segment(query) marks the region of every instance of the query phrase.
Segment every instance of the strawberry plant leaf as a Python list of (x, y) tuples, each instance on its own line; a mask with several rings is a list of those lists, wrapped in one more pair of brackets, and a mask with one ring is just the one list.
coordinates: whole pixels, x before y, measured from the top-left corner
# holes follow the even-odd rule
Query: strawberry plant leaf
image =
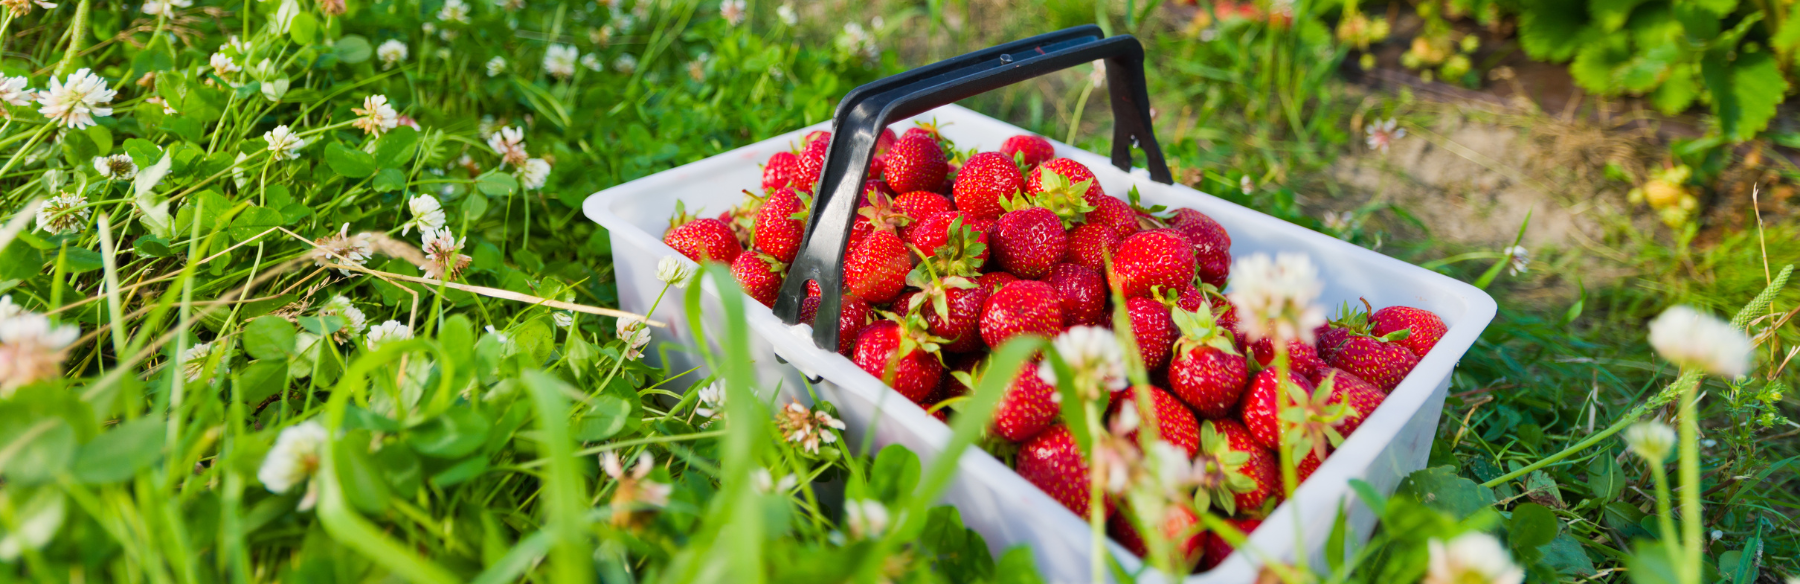
[(1740, 51), (1735, 60), (1728, 60), (1727, 50), (1715, 49), (1707, 54), (1702, 63), (1702, 74), (1712, 95), (1712, 108), (1721, 132), (1727, 138), (1735, 142), (1741, 142), (1752, 138), (1766, 128), (1773, 117), (1789, 86), (1773, 57), (1765, 51)]
[(1590, 27), (1585, 6), (1579, 3), (1563, 2), (1552, 0), (1531, 0), (1523, 2), (1518, 27), (1520, 45), (1528, 55), (1535, 59), (1557, 62), (1567, 61), (1575, 55), (1598, 30)]

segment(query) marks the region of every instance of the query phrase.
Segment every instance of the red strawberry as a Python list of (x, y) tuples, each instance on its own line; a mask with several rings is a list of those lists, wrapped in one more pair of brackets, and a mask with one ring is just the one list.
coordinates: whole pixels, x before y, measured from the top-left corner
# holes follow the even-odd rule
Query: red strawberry
[(859, 232), (865, 234), (870, 231), (889, 231), (901, 236), (903, 240), (915, 218), (897, 203), (896, 199), (879, 192), (870, 190), (865, 192), (864, 199), (858, 209), (856, 219), (852, 227), (852, 241), (857, 240)]
[(754, 251), (740, 254), (731, 265), (731, 271), (735, 279), (747, 293), (765, 306), (772, 307), (785, 277), (787, 265), (769, 254)]
[[(1077, 515), (1086, 518), (1089, 512), (1089, 470), (1073, 437), (1066, 427), (1059, 425), (1047, 429), (1023, 444), (1015, 459), (1015, 469), (1022, 478), (1035, 485)], [(1105, 499), (1105, 513), (1110, 514), (1112, 510), (1112, 500)]]
[[(1204, 555), (1200, 567), (1201, 571), (1209, 571), (1225, 561), (1236, 549), (1215, 532), (1208, 531), (1203, 537), (1203, 545)], [(1259, 519), (1225, 519), (1247, 537), (1259, 527), (1263, 520)]]
[(1007, 213), (1001, 216), (989, 238), (993, 248), (993, 256), (1003, 270), (1026, 279), (1038, 279), (1047, 275), (1051, 267), (1062, 259), (1066, 252), (1067, 237), (1061, 222), (1055, 214), (1043, 208), (1029, 207)]
[(1174, 222), (1171, 226), (1191, 242), (1200, 278), (1206, 283), (1223, 289), (1229, 276), (1231, 260), (1230, 252), (1231, 244), (1230, 236), (1222, 225), (1206, 215), (1195, 212), (1189, 215), (1178, 215), (1178, 219), (1186, 217), (1185, 221)]
[(1172, 318), (1169, 308), (1161, 303), (1149, 298), (1131, 298), (1126, 301), (1127, 312), (1140, 355), (1147, 370), (1155, 372), (1168, 364), (1171, 354), (1171, 346), (1179, 337), (1179, 331)]
[(830, 143), (830, 133), (821, 131), (816, 131), (807, 136), (806, 142), (798, 156), (799, 160), (799, 173), (793, 177), (793, 187), (812, 194), (816, 189), (818, 180), (820, 179)]
[[(1239, 414), (1241, 419), (1258, 443), (1274, 451), (1280, 447), (1279, 422), (1280, 407), (1277, 399), (1279, 388), (1277, 380), (1278, 370), (1272, 368), (1263, 370), (1252, 379), (1250, 386), (1241, 399)], [(1290, 382), (1297, 386), (1308, 395), (1312, 395), (1314, 387), (1309, 380), (1299, 377), (1290, 377)], [(1289, 402), (1290, 408), (1297, 405), (1290, 398)]]
[(970, 157), (957, 172), (952, 190), (957, 208), (977, 219), (998, 219), (1004, 211), (1000, 201), (1010, 201), (1024, 189), (1024, 177), (1010, 156), (994, 152), (983, 152)]
[(942, 195), (933, 192), (916, 191), (903, 194), (893, 199), (893, 205), (910, 220), (898, 230), (903, 239), (909, 234), (911, 227), (926, 218), (936, 214), (953, 210), (952, 203)]
[(1445, 323), (1434, 313), (1422, 309), (1402, 306), (1389, 306), (1375, 311), (1369, 318), (1374, 336), (1384, 337), (1402, 330), (1410, 330), (1406, 336), (1395, 341), (1408, 349), (1421, 358), (1427, 354), (1444, 335), (1447, 330)]
[(755, 219), (754, 236), (755, 247), (783, 262), (792, 262), (800, 245), (804, 232), (806, 220), (809, 210), (809, 198), (796, 189), (783, 187), (771, 191), (767, 199), (761, 207)]
[(1106, 258), (1114, 254), (1120, 240), (1119, 236), (1108, 226), (1095, 223), (1088, 223), (1077, 227), (1069, 232), (1067, 247), (1063, 261), (1084, 266), (1104, 274), (1106, 270)]
[(1317, 451), (1309, 451), (1305, 457), (1299, 461), (1296, 465), (1297, 484), (1303, 483), (1322, 465), (1323, 459), (1319, 455)]
[(891, 232), (878, 230), (866, 237), (847, 257), (844, 268), (844, 279), (846, 291), (873, 304), (884, 304), (894, 299), (904, 287), (906, 275), (912, 268), (910, 255), (897, 235)]
[(763, 167), (762, 186), (765, 191), (791, 186), (801, 173), (801, 165), (799, 156), (791, 152), (784, 151), (773, 154)]
[(1067, 158), (1055, 158), (1043, 162), (1033, 169), (1026, 183), (1027, 192), (1036, 194), (1044, 191), (1046, 174), (1057, 174), (1070, 184), (1076, 184), (1086, 181), (1090, 181), (1085, 198), (1092, 202), (1096, 196), (1105, 196), (1104, 191), (1092, 171), (1083, 164)]
[[(965, 226), (973, 231), (975, 239), (971, 242), (958, 238), (957, 243), (960, 247), (949, 251), (961, 254), (968, 243), (981, 243), (981, 249), (968, 254), (968, 267), (978, 271), (988, 257), (987, 244), (987, 232), (993, 229), (995, 221), (967, 220), (964, 211), (943, 211), (924, 218), (908, 231), (907, 242), (920, 252), (925, 259), (939, 256), (940, 249), (951, 243), (952, 236), (951, 229), (952, 225)], [(972, 273), (959, 275), (976, 275)]]
[(1054, 146), (1045, 138), (1040, 136), (1027, 134), (1012, 136), (1005, 140), (1000, 148), (1000, 153), (1010, 161), (1017, 159), (1023, 162), (1026, 167), (1034, 167), (1055, 156)]
[[(1152, 397), (1151, 401), (1156, 420), (1160, 439), (1182, 449), (1189, 458), (1194, 457), (1200, 446), (1200, 429), (1199, 422), (1193, 413), (1175, 397), (1160, 388), (1147, 386), (1112, 392), (1107, 418), (1111, 420), (1122, 414), (1122, 408), (1137, 408), (1135, 400), (1140, 389), (1148, 391)], [(1138, 443), (1137, 431), (1133, 431), (1126, 437), (1134, 444)], [(1147, 423), (1148, 418), (1142, 417), (1140, 411), (1139, 418)]]
[[(1295, 375), (1316, 381), (1323, 370), (1329, 367), (1319, 356), (1315, 348), (1298, 341), (1289, 341), (1288, 348), (1290, 369)], [(1261, 367), (1270, 367), (1275, 357), (1275, 351), (1271, 340), (1264, 338), (1250, 344), (1250, 351)]]
[(684, 223), (667, 231), (662, 241), (690, 259), (698, 262), (708, 260), (731, 263), (743, 252), (742, 246), (729, 226), (719, 220), (711, 218), (701, 218)]
[(1064, 263), (1053, 266), (1043, 281), (1055, 289), (1061, 300), (1064, 328), (1079, 325), (1099, 326), (1105, 323), (1107, 292), (1104, 279), (1097, 271), (1075, 264)]
[(942, 185), (949, 171), (948, 163), (942, 148), (931, 133), (916, 133), (910, 130), (891, 147), (884, 159), (886, 183), (896, 191), (903, 193), (915, 191), (934, 191)]
[(998, 292), (1004, 286), (1009, 283), (1019, 280), (1019, 278), (1009, 273), (996, 271), (983, 274), (979, 277), (978, 282), (991, 295)]
[(1038, 365), (1027, 363), (1014, 377), (996, 408), (992, 427), (993, 433), (1014, 443), (1026, 442), (1054, 425), (1060, 410), (1054, 386), (1046, 382), (1038, 375)]
[[(885, 181), (878, 179), (870, 179), (865, 181), (864, 187), (863, 191), (865, 195), (871, 191), (881, 193), (891, 198), (898, 194), (889, 187)], [(859, 207), (868, 205), (868, 200), (859, 201)]]
[(1315, 332), (1315, 345), (1316, 351), (1320, 358), (1328, 362), (1336, 352), (1349, 338), (1352, 334), (1349, 329), (1327, 325), (1318, 328)]
[[(868, 303), (854, 296), (844, 295), (840, 302), (839, 333), (838, 352), (847, 357), (853, 356), (856, 344), (862, 330), (868, 323), (872, 310)], [(818, 296), (811, 296), (802, 301), (800, 313), (800, 321), (810, 325), (814, 323), (820, 300)]]
[(1064, 229), (1071, 229), (1075, 226), (1088, 222), (1088, 216), (1097, 209), (1095, 205), (1097, 200), (1106, 197), (1094, 194), (1093, 180), (1073, 180), (1055, 172), (1041, 168), (1035, 172), (1028, 191), (1024, 196), (1000, 201), (1001, 206), (1009, 211), (1032, 207), (1039, 207), (1049, 210), (1057, 216)]
[(1217, 288), (1209, 285), (1203, 285), (1184, 289), (1180, 292), (1177, 304), (1179, 308), (1191, 311), (1199, 311), (1204, 306), (1209, 306), (1218, 325), (1236, 334), (1238, 318), (1235, 307), (1228, 298), (1219, 292)]
[[(1237, 469), (1238, 474), (1249, 480), (1249, 484), (1226, 485), (1225, 492), (1230, 492), (1235, 513), (1258, 513), (1267, 500), (1280, 500), (1283, 487), (1281, 482), (1279, 460), (1276, 454), (1258, 443), (1243, 424), (1235, 420), (1224, 419), (1205, 422), (1223, 439), (1223, 448), (1207, 449), (1206, 427), (1202, 427), (1202, 451), (1200, 458), (1210, 458), (1214, 463), (1233, 462), (1218, 456), (1226, 450), (1243, 453), (1247, 455)], [(1208, 467), (1208, 472), (1230, 467)]]
[(1332, 385), (1330, 404), (1344, 403), (1349, 406), (1343, 418), (1336, 424), (1337, 431), (1346, 438), (1358, 428), (1379, 406), (1387, 395), (1373, 385), (1345, 371), (1334, 368), (1328, 368), (1321, 373), (1319, 386), (1323, 387), (1328, 383)]
[(1047, 338), (1053, 337), (1062, 327), (1063, 319), (1060, 306), (1060, 299), (1052, 287), (1042, 282), (1027, 280), (1020, 280), (1009, 283), (988, 297), (981, 316), (979, 328), (983, 339), (989, 347), (998, 347), (1012, 337), (1024, 334), (1038, 335)]
[(908, 277), (909, 283), (922, 289), (904, 304), (897, 304), (896, 309), (917, 311), (927, 324), (932, 335), (944, 339), (944, 349), (953, 352), (970, 352), (985, 348), (978, 328), (988, 293), (971, 279), (958, 276), (940, 279), (926, 270), (927, 264), (921, 264), (921, 268), (913, 271)]
[(1342, 343), (1327, 361), (1334, 367), (1344, 370), (1375, 385), (1385, 392), (1391, 392), (1419, 362), (1419, 357), (1397, 341), (1386, 341), (1376, 337), (1360, 335), (1353, 335)]
[(1194, 276), (1195, 263), (1190, 244), (1181, 236), (1166, 230), (1153, 230), (1136, 233), (1120, 242), (1113, 261), (1113, 281), (1127, 297), (1148, 297), (1155, 288), (1172, 291), (1183, 289)]
[(1104, 196), (1094, 198), (1092, 202), (1094, 210), (1087, 213), (1085, 221), (1089, 224), (1098, 224), (1107, 226), (1118, 238), (1122, 239), (1139, 231), (1136, 214), (1127, 203), (1116, 198)]
[(946, 399), (966, 395), (972, 391), (972, 384), (976, 382), (979, 370), (984, 367), (985, 354), (974, 353), (950, 354), (946, 363), (948, 369), (941, 382), (937, 392), (938, 399)]
[(916, 403), (922, 403), (932, 396), (939, 384), (943, 368), (936, 354), (936, 343), (921, 329), (915, 327), (915, 323), (904, 323), (894, 320), (880, 320), (864, 328), (856, 344), (854, 363)]
[[(1161, 528), (1165, 538), (1180, 541), (1178, 561), (1189, 567), (1200, 561), (1203, 551), (1204, 530), (1197, 515), (1189, 507), (1178, 505), (1167, 505)], [(1141, 558), (1148, 557), (1148, 550), (1144, 541), (1130, 520), (1131, 510), (1115, 514), (1108, 520), (1108, 533), (1128, 550)]]
[(1168, 373), (1171, 388), (1200, 415), (1209, 419), (1228, 418), (1238, 402), (1249, 374), (1246, 360), (1235, 348), (1231, 333), (1218, 325), (1209, 309), (1195, 312), (1180, 310), (1171, 314), (1182, 335), (1175, 343)]
[(885, 172), (885, 163), (886, 153), (898, 139), (891, 129), (884, 128), (878, 137), (866, 176), (875, 177), (883, 176)]

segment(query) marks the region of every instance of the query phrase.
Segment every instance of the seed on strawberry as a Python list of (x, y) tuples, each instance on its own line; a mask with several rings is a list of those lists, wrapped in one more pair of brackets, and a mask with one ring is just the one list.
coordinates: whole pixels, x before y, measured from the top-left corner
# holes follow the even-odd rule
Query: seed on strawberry
[(1169, 230), (1153, 230), (1135, 233), (1120, 242), (1113, 261), (1113, 282), (1120, 287), (1127, 297), (1149, 297), (1155, 289), (1174, 291), (1185, 287), (1195, 273), (1195, 261), (1191, 246), (1185, 238)]
[(1409, 330), (1409, 333), (1395, 341), (1404, 346), (1420, 357), (1424, 357), (1447, 332), (1447, 327), (1440, 317), (1427, 310), (1403, 306), (1389, 306), (1378, 310), (1371, 314), (1369, 318), (1374, 336), (1386, 337), (1402, 330)]
[(755, 220), (754, 235), (755, 247), (783, 262), (792, 262), (800, 246), (809, 212), (809, 198), (796, 189), (782, 187), (771, 191), (768, 197), (761, 207)]
[(1172, 223), (1171, 227), (1183, 235), (1192, 245), (1200, 278), (1206, 283), (1223, 289), (1229, 276), (1231, 260), (1230, 252), (1231, 242), (1230, 236), (1222, 225), (1206, 215), (1195, 212), (1188, 215), (1178, 215), (1178, 219), (1186, 216), (1186, 220)]
[(1107, 293), (1104, 280), (1098, 271), (1077, 264), (1062, 263), (1054, 265), (1043, 281), (1055, 289), (1061, 300), (1064, 328), (1079, 325), (1101, 326), (1105, 321), (1105, 308)]
[[(1179, 505), (1166, 505), (1164, 509), (1164, 518), (1161, 524), (1162, 535), (1167, 539), (1178, 542), (1176, 560), (1189, 567), (1202, 560), (1204, 535), (1199, 518), (1190, 508)], [(1142, 558), (1148, 557), (1148, 549), (1143, 539), (1131, 522), (1132, 511), (1125, 509), (1120, 513), (1113, 514), (1108, 521), (1108, 531), (1112, 538), (1134, 554)]]
[(1054, 213), (1042, 208), (1030, 207), (1003, 214), (988, 238), (993, 247), (993, 257), (1001, 269), (1025, 279), (1040, 279), (1049, 273), (1050, 268), (1062, 259), (1066, 252), (1067, 236), (1060, 221)]
[(915, 323), (905, 323), (894, 320), (880, 320), (864, 328), (856, 344), (854, 363), (916, 403), (922, 403), (934, 393), (939, 383), (943, 368), (936, 354), (937, 346), (923, 330), (915, 327)]
[(772, 155), (763, 167), (762, 186), (765, 191), (792, 186), (801, 171), (801, 165), (799, 156), (792, 152), (783, 151)]
[[(1280, 388), (1277, 369), (1269, 368), (1261, 371), (1251, 381), (1248, 390), (1244, 392), (1239, 407), (1239, 417), (1259, 444), (1271, 450), (1280, 449), (1280, 409), (1278, 399)], [(1314, 387), (1311, 382), (1301, 377), (1291, 376), (1289, 381), (1307, 394), (1312, 395)], [(1294, 403), (1290, 398), (1290, 406)]]
[(787, 265), (769, 254), (755, 251), (740, 254), (731, 265), (731, 272), (744, 291), (765, 306), (772, 307), (785, 277)]
[(684, 223), (667, 231), (662, 241), (693, 261), (699, 262), (709, 260), (730, 264), (743, 252), (743, 248), (729, 226), (719, 220), (711, 218), (701, 218)]
[(1038, 373), (1038, 365), (1027, 363), (1014, 377), (995, 409), (992, 430), (994, 434), (1014, 443), (1022, 443), (1038, 435), (1054, 424), (1060, 411), (1060, 407), (1054, 386), (1044, 381)]
[(1067, 158), (1055, 158), (1046, 161), (1033, 168), (1027, 180), (1026, 189), (1029, 193), (1039, 193), (1044, 191), (1046, 173), (1058, 175), (1071, 184), (1090, 182), (1085, 198), (1092, 202), (1097, 196), (1105, 196), (1104, 190), (1091, 170), (1083, 164)]
[(1008, 161), (1021, 161), (1027, 168), (1031, 168), (1055, 157), (1054, 146), (1045, 138), (1040, 136), (1027, 134), (1013, 136), (1006, 139), (1000, 148), (1000, 153), (1005, 156)]
[(1053, 288), (1046, 283), (1030, 280), (1020, 280), (1009, 283), (987, 298), (979, 324), (981, 336), (989, 347), (998, 347), (1006, 341), (1018, 335), (1037, 335), (1047, 339), (1053, 337), (1062, 327), (1063, 319), (1060, 306), (1060, 299)]
[(1239, 401), (1249, 373), (1245, 357), (1235, 348), (1232, 334), (1217, 324), (1210, 310), (1195, 311), (1177, 310), (1171, 316), (1183, 335), (1175, 343), (1168, 373), (1170, 385), (1177, 395), (1203, 417), (1210, 419), (1228, 418)]
[(1332, 366), (1346, 371), (1373, 384), (1385, 392), (1391, 392), (1419, 362), (1419, 357), (1398, 342), (1381, 340), (1375, 337), (1360, 335), (1353, 335), (1344, 341), (1327, 361)]
[(916, 133), (910, 130), (888, 150), (884, 160), (885, 180), (896, 192), (935, 191), (941, 187), (949, 171), (948, 163), (942, 148), (931, 133)]
[(1093, 197), (1092, 203), (1095, 209), (1087, 213), (1086, 220), (1087, 224), (1100, 224), (1109, 227), (1120, 240), (1140, 230), (1135, 213), (1125, 201), (1109, 196)]
[[(1316, 349), (1312, 346), (1296, 340), (1288, 343), (1289, 366), (1293, 374), (1311, 380), (1317, 380), (1322, 372), (1329, 366), (1319, 356)], [(1276, 354), (1271, 340), (1264, 338), (1250, 344), (1250, 351), (1261, 367), (1271, 367)]]
[(1024, 189), (1024, 177), (1010, 156), (995, 152), (983, 152), (970, 157), (957, 172), (952, 190), (957, 208), (976, 219), (998, 219), (1004, 211), (1000, 201), (1010, 201)]
[[(1020, 476), (1042, 490), (1077, 515), (1085, 518), (1089, 512), (1089, 469), (1072, 435), (1066, 427), (1059, 425), (1047, 429), (1023, 444), (1015, 459), (1015, 469)], [(1112, 500), (1105, 499), (1105, 513), (1110, 514), (1112, 510)]]
[(821, 177), (830, 142), (830, 132), (816, 131), (807, 136), (806, 142), (799, 154), (799, 173), (794, 177), (792, 186), (804, 192), (812, 193), (816, 190), (817, 182)]
[(1303, 483), (1321, 466), (1324, 459), (1319, 455), (1317, 451), (1309, 451), (1296, 465), (1297, 484)]
[(1150, 298), (1131, 298), (1126, 300), (1126, 308), (1140, 356), (1147, 370), (1155, 372), (1168, 364), (1171, 356), (1172, 346), (1181, 334), (1173, 321), (1169, 307)]
[[(1204, 550), (1204, 555), (1200, 567), (1201, 571), (1209, 571), (1225, 561), (1235, 550), (1234, 546), (1228, 543), (1216, 532), (1210, 531), (1203, 535), (1204, 540), (1202, 546)], [(1247, 537), (1259, 527), (1262, 519), (1225, 519)]]
[(1103, 274), (1106, 272), (1106, 259), (1115, 253), (1120, 237), (1108, 226), (1095, 223), (1088, 223), (1077, 227), (1069, 232), (1066, 251), (1063, 261), (1084, 266)]
[(1334, 368), (1327, 368), (1321, 372), (1319, 384), (1322, 388), (1327, 382), (1332, 384), (1330, 404), (1345, 403), (1348, 407), (1343, 418), (1335, 424), (1339, 433), (1346, 438), (1358, 428), (1379, 406), (1387, 395), (1380, 389), (1348, 372)]
[(844, 268), (844, 281), (847, 292), (874, 304), (884, 304), (894, 299), (904, 287), (906, 275), (912, 268), (910, 255), (897, 235), (891, 232), (878, 230), (871, 233), (847, 257)]
[[(873, 310), (868, 303), (854, 296), (845, 294), (841, 299), (840, 306), (838, 352), (847, 357), (853, 356), (856, 344), (862, 330), (867, 325)], [(819, 296), (811, 296), (802, 301), (800, 313), (800, 321), (810, 325), (814, 324), (820, 300)]]
[[(1156, 418), (1159, 439), (1181, 448), (1188, 457), (1193, 458), (1200, 446), (1200, 423), (1191, 410), (1174, 396), (1163, 390), (1152, 386), (1142, 386), (1112, 392), (1109, 409), (1105, 419), (1112, 420), (1123, 413), (1123, 408), (1138, 408), (1135, 401), (1140, 390), (1148, 391), (1151, 396), (1151, 404)], [(1134, 444), (1138, 443), (1138, 434), (1135, 430), (1126, 436)], [(1147, 423), (1148, 418), (1136, 413), (1143, 422)]]

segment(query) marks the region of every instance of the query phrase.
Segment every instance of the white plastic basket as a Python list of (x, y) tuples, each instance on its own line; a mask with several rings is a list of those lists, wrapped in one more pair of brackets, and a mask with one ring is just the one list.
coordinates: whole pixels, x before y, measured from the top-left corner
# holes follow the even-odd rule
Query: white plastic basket
[[(1188, 583), (1251, 582), (1261, 557), (1292, 561), (1297, 553), (1293, 513), (1301, 513), (1300, 529), (1313, 566), (1323, 566), (1325, 544), (1341, 502), (1346, 502), (1353, 542), (1365, 542), (1376, 521), (1372, 512), (1349, 494), (1348, 480), (1359, 479), (1390, 495), (1404, 476), (1425, 466), (1454, 367), (1495, 314), (1496, 305), (1486, 293), (1462, 282), (1286, 222), (1181, 185), (1164, 185), (1116, 168), (1104, 157), (1056, 142), (1056, 155), (1076, 160), (1091, 168), (1107, 193), (1124, 193), (1137, 186), (1145, 203), (1198, 209), (1222, 223), (1232, 236), (1232, 255), (1299, 251), (1312, 257), (1326, 284), (1322, 301), (1330, 306), (1364, 297), (1375, 306), (1406, 305), (1434, 311), (1449, 325), (1446, 335), (1364, 424), (1253, 534), (1249, 544), (1257, 554), (1235, 553), (1213, 571), (1185, 578)], [(663, 286), (655, 277), (659, 260), (681, 255), (660, 241), (678, 200), (690, 211), (720, 212), (741, 200), (741, 190), (760, 186), (760, 164), (776, 152), (790, 150), (808, 131), (832, 129), (822, 123), (596, 193), (585, 200), (584, 214), (609, 230), (622, 310), (647, 312)], [(817, 394), (837, 407), (853, 440), (872, 439), (876, 447), (902, 443), (928, 464), (949, 440), (949, 428), (836, 352), (817, 348), (806, 331), (793, 329), (756, 302), (746, 302), (762, 383), (805, 402), (804, 384), (815, 378)], [(1088, 524), (988, 454), (973, 449), (963, 455), (958, 474), (942, 500), (958, 508), (966, 525), (982, 534), (994, 552), (1029, 544), (1045, 577), (1053, 582), (1083, 581), (1089, 573)], [(913, 118), (937, 121), (943, 134), (963, 149), (996, 150), (1004, 139), (1027, 131), (953, 104)], [(692, 338), (680, 300), (671, 292), (651, 316), (671, 326), (653, 330), (656, 341), (689, 344)], [(668, 352), (675, 371), (702, 365), (692, 353)], [(708, 283), (703, 319), (717, 318), (717, 291)], [(1115, 543), (1112, 552), (1133, 570), (1137, 562)], [(716, 320), (709, 320), (707, 338), (718, 339)]]

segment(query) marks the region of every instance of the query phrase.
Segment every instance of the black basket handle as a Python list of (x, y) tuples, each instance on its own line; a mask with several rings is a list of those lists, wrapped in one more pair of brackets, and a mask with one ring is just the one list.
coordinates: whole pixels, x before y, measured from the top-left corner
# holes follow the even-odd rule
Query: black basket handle
[(814, 344), (833, 350), (838, 346), (843, 257), (877, 139), (892, 122), (995, 89), (1096, 60), (1106, 60), (1107, 83), (1114, 112), (1113, 164), (1124, 171), (1131, 169), (1131, 147), (1144, 149), (1152, 181), (1170, 185), (1174, 181), (1153, 133), (1149, 111), (1142, 44), (1128, 34), (1103, 39), (1097, 26), (1072, 28), (971, 53), (877, 81), (852, 91), (837, 108), (828, 153), (802, 246), (790, 268), (773, 310), (787, 324), (797, 324), (808, 280), (816, 280), (822, 292), (813, 327)]

